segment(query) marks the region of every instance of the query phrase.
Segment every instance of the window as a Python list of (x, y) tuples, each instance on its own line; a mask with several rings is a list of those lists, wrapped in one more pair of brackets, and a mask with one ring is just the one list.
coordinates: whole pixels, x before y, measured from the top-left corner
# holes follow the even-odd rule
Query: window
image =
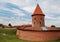
[(42, 20), (42, 18), (39, 19)]
[(34, 23), (35, 25), (35, 22)]
[(36, 18), (33, 19), (36, 20)]
[(41, 26), (41, 21), (40, 24)]

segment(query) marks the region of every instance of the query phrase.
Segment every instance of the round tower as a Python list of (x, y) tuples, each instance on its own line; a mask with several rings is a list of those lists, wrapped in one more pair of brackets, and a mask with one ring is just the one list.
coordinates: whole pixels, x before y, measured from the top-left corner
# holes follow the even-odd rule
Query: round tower
[(45, 26), (44, 16), (45, 18), (45, 16), (42, 11), (40, 7), (39, 8), (39, 4), (37, 4), (37, 6), (33, 14), (32, 15), (32, 26), (35, 27), (39, 28), (40, 27)]

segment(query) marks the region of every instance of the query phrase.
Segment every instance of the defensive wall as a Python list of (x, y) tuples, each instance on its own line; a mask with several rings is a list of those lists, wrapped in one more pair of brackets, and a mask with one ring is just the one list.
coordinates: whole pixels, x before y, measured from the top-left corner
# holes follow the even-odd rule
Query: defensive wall
[(16, 34), (19, 39), (27, 40), (34, 41), (43, 41), (56, 40), (60, 40), (60, 30), (34, 30), (22, 29), (18, 29)]

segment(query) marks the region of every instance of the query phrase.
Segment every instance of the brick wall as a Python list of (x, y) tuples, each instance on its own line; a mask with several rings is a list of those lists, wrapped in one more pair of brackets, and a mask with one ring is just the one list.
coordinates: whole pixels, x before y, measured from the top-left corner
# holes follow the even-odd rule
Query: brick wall
[(45, 25), (44, 20), (44, 16), (42, 15), (35, 15), (33, 16), (32, 17), (32, 23), (33, 27), (40, 27)]
[(60, 40), (60, 31), (29, 31), (25, 30), (27, 31), (23, 30), (17, 30), (17, 33), (16, 34), (19, 39), (27, 40), (34, 41), (42, 41), (55, 40)]

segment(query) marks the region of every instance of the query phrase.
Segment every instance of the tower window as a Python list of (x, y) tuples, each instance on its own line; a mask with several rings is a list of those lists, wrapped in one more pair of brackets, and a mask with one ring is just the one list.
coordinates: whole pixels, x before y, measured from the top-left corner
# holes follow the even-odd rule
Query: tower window
[(36, 18), (33, 19), (36, 20)]
[(42, 20), (42, 18), (39, 19)]
[(40, 24), (41, 26), (41, 21)]
[(35, 22), (34, 23), (35, 25)]

